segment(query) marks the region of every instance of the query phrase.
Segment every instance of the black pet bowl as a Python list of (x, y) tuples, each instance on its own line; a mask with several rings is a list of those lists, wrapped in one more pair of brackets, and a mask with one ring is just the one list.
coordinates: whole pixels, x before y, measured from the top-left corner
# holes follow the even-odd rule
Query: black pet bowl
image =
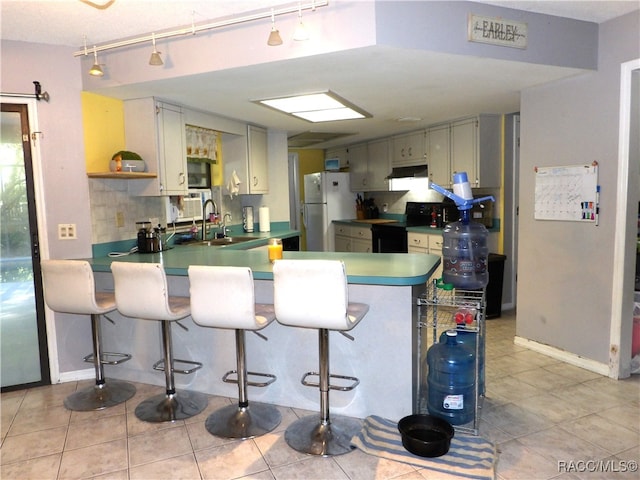
[(414, 454), (423, 457), (438, 457), (444, 455), (449, 451), (451, 439), (454, 437), (454, 429), (447, 421), (425, 414), (415, 414), (402, 418), (398, 423), (398, 429), (402, 438), (402, 443), (405, 449)]

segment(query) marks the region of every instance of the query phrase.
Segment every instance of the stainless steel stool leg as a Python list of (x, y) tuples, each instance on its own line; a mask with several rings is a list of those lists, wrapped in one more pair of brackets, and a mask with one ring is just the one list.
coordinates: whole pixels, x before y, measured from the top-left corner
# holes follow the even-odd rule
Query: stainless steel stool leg
[(171, 326), (170, 321), (161, 321), (164, 356), (164, 366), (166, 389), (166, 393), (150, 397), (139, 404), (135, 410), (136, 417), (146, 422), (169, 422), (186, 419), (196, 415), (206, 408), (208, 401), (207, 396), (198, 392), (183, 390), (176, 392), (174, 380)]
[(339, 455), (351, 452), (355, 448), (351, 444), (351, 438), (361, 430), (362, 422), (356, 419), (342, 416), (337, 416), (331, 419), (329, 413), (329, 392), (330, 388), (329, 355), (329, 329), (319, 329), (319, 378), (320, 400), (320, 419), (315, 415), (304, 417), (291, 424), (285, 431), (285, 440), (290, 447), (298, 451), (314, 455), (327, 456)]
[(77, 411), (90, 411), (99, 410), (122, 403), (134, 396), (136, 392), (135, 386), (127, 382), (111, 379), (105, 381), (102, 356), (100, 314), (91, 314), (91, 321), (93, 342), (93, 362), (95, 370), (95, 385), (76, 392), (70, 395), (64, 400), (64, 404), (67, 409)]
[(275, 429), (281, 423), (281, 415), (277, 408), (271, 405), (256, 402), (249, 404), (247, 393), (247, 379), (245, 337), (245, 330), (235, 329), (236, 343), (236, 352), (239, 400), (237, 405), (230, 405), (217, 410), (210, 415), (205, 422), (205, 426), (208, 432), (218, 437), (245, 439), (262, 435)]

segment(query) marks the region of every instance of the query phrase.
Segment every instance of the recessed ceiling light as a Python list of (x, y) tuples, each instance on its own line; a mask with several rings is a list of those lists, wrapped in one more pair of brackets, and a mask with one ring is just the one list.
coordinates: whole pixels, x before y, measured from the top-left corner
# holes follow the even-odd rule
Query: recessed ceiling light
[(347, 101), (330, 91), (324, 92), (289, 96), (285, 97), (257, 100), (253, 101), (293, 116), (315, 123), (342, 120), (364, 118), (371, 118), (370, 114)]

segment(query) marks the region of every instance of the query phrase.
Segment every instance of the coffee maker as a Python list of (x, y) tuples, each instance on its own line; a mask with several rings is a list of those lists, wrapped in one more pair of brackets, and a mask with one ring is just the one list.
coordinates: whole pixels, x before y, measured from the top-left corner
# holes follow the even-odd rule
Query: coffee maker
[(163, 251), (163, 244), (162, 237), (165, 229), (164, 229), (159, 225), (153, 229), (151, 222), (145, 221), (135, 223), (138, 229), (137, 240), (138, 253), (155, 253)]

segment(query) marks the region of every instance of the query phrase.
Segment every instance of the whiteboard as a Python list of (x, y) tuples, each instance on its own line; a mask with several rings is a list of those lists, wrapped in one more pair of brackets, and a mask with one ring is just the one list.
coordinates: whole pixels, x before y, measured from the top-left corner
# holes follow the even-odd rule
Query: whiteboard
[(534, 219), (539, 220), (551, 220), (589, 222), (598, 224), (599, 206), (598, 164), (594, 162), (589, 165), (581, 165), (546, 167), (535, 167), (535, 202)]

